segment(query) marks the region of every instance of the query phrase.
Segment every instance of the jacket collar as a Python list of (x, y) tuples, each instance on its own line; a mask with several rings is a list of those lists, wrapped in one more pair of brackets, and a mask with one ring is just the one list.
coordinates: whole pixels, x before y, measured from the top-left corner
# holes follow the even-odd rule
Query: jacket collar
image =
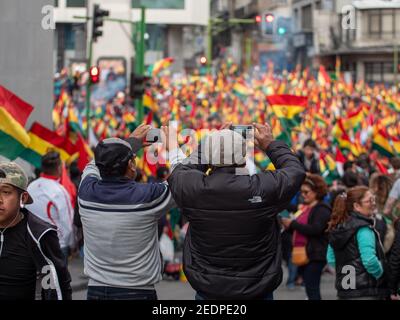
[(43, 173), (42, 174), (41, 172), (40, 177), (47, 179), (56, 181), (60, 181), (60, 177), (58, 177), (50, 175)]
[(372, 225), (374, 224), (374, 222), (373, 218), (369, 218), (365, 216), (364, 216), (358, 212), (356, 211), (354, 211), (349, 215), (353, 216), (353, 217), (363, 221), (367, 222)]

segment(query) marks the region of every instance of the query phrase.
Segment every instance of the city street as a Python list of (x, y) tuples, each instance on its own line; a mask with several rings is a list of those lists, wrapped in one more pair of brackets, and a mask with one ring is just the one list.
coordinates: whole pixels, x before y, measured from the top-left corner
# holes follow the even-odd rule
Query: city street
[[(156, 286), (157, 293), (160, 300), (194, 300), (195, 293), (188, 282), (184, 282), (171, 280), (164, 280)], [(72, 279), (73, 297), (74, 300), (86, 300), (86, 288), (87, 280), (83, 273), (83, 264), (81, 259), (74, 259), (70, 264), (70, 270)], [(287, 289), (285, 285), (286, 277), (286, 268), (284, 268), (284, 280), (279, 288), (275, 291), (274, 296), (275, 300), (306, 300), (306, 295), (303, 287), (297, 287), (292, 290)], [(325, 273), (322, 278), (321, 283), (321, 289), (322, 299), (327, 300), (336, 300), (336, 291), (334, 288), (334, 276), (327, 273)]]

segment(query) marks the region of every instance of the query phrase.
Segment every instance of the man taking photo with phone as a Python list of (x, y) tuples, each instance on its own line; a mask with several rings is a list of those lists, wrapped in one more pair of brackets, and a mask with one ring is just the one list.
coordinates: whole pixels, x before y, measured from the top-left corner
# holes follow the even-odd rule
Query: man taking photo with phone
[(151, 128), (147, 125), (140, 125), (127, 140), (111, 138), (102, 141), (95, 147), (95, 160), (88, 164), (84, 171), (78, 194), (79, 207), (83, 228), (85, 243), (84, 256), (85, 274), (89, 277), (88, 292), (87, 296), (88, 300), (156, 300), (157, 296), (154, 285), (162, 279), (161, 273), (162, 269), (161, 256), (158, 243), (157, 225), (159, 218), (169, 210), (174, 204), (168, 185), (164, 183), (135, 183), (136, 171), (136, 153), (142, 148), (144, 140)]
[[(170, 161), (174, 170), (168, 180), (175, 201), (189, 221), (189, 226), (184, 245), (184, 272), (190, 284), (197, 292), (196, 299), (273, 299), (273, 292), (282, 282), (280, 228), (277, 215), (286, 207), (290, 200), (298, 191), (305, 177), (305, 170), (297, 157), (284, 142), (274, 140), (270, 126), (266, 124), (254, 124), (255, 129), (254, 133), (255, 145), (268, 155), (275, 167), (276, 171), (266, 171), (251, 176), (244, 173), (245, 162), (245, 141), (239, 133), (227, 129), (231, 124), (225, 124), (220, 131), (216, 131), (205, 137), (196, 151), (187, 158), (177, 149), (178, 145), (171, 140), (167, 147), (170, 152)], [(168, 136), (169, 129), (164, 127), (163, 129)]]

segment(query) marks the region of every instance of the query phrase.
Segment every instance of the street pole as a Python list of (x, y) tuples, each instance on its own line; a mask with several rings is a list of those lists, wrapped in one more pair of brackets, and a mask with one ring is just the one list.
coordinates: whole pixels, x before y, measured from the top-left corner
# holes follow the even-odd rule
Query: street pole
[(245, 50), (246, 55), (245, 59), (246, 65), (246, 69), (249, 74), (251, 66), (251, 61), (252, 43), (252, 38), (250, 37), (246, 37)]
[(208, 45), (207, 46), (207, 73), (210, 74), (211, 72), (212, 54), (212, 26), (213, 24), (212, 19), (209, 19), (208, 23), (207, 32)]
[(398, 50), (398, 46), (396, 43), (394, 46), (394, 85), (396, 89), (396, 93), (398, 89), (398, 69), (399, 65)]
[(90, 80), (91, 82), (90, 75), (90, 69), (92, 61), (93, 47), (93, 42), (92, 37), (90, 37), (89, 44), (89, 52), (87, 60), (87, 68), (88, 77), (86, 87), (86, 122), (87, 120), (86, 136), (87, 142), (90, 143), (89, 139), (90, 125), (91, 127), (90, 116), (90, 107), (91, 89), (91, 85)]
[[(144, 37), (146, 25), (145, 20), (145, 7), (141, 7), (141, 20), (138, 24), (138, 33), (139, 39), (136, 38), (135, 55), (135, 61), (137, 73), (139, 75), (144, 76), (144, 64), (145, 42)], [(135, 103), (136, 109), (138, 113), (138, 124), (142, 124), (144, 117), (144, 112), (143, 99), (138, 98)]]

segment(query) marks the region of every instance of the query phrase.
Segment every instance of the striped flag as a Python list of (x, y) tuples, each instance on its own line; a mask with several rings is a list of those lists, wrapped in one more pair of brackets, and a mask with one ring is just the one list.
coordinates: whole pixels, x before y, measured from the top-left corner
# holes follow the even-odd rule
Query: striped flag
[(29, 116), (33, 110), (33, 107), (5, 88), (0, 85), (0, 155), (12, 160), (18, 157), (23, 150), (30, 144), (30, 138), (24, 127)]
[(302, 112), (306, 109), (308, 102), (308, 98), (303, 96), (288, 95), (284, 94), (285, 95), (275, 95), (267, 96), (267, 100), (273, 112), (280, 120), (283, 126), (288, 129), (295, 126), (299, 125), (301, 121), (300, 114)]
[(149, 66), (148, 70), (148, 74), (152, 76), (156, 76), (163, 70), (167, 68), (174, 62), (174, 58), (170, 57), (166, 57), (168, 58), (165, 58), (155, 62), (154, 64)]
[(19, 156), (37, 168), (41, 168), (41, 162), (42, 156), (51, 150), (59, 152), (62, 160), (66, 162), (72, 157), (77, 150), (76, 148), (68, 138), (61, 136), (36, 122), (32, 126), (30, 132), (29, 131), (30, 142), (26, 149)]

